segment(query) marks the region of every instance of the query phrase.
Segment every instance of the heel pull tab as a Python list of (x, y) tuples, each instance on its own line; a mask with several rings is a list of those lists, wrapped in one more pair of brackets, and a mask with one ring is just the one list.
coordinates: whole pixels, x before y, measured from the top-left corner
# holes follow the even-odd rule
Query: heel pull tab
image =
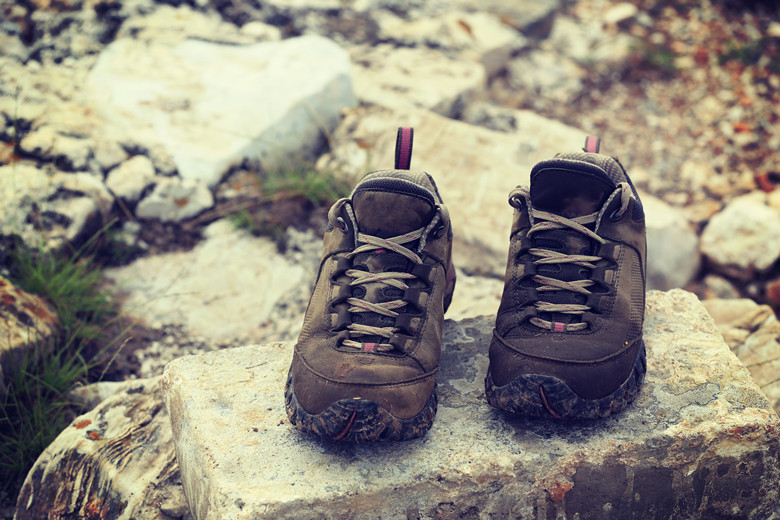
[(395, 169), (409, 170), (412, 156), (413, 138), (413, 127), (398, 127), (395, 156)]
[(585, 141), (585, 145), (583, 150), (588, 153), (599, 153), (600, 145), (600, 138), (596, 136), (588, 136)]

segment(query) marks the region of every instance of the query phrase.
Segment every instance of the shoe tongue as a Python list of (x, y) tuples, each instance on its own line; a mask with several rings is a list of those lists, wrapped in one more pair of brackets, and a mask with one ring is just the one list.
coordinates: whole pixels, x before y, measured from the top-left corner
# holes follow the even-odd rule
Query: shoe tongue
[(569, 218), (590, 214), (599, 210), (616, 187), (616, 184), (602, 168), (588, 161), (559, 159), (544, 162), (539, 164), (533, 169), (531, 177), (531, 201), (534, 208), (540, 210), (549, 212)]
[(352, 196), (352, 204), (359, 230), (363, 233), (383, 238), (390, 238), (419, 229), (429, 223), (435, 212), (435, 206), (432, 199), (428, 200), (418, 193), (404, 193), (402, 184), (397, 191), (388, 191), (384, 189), (361, 188), (359, 184)]

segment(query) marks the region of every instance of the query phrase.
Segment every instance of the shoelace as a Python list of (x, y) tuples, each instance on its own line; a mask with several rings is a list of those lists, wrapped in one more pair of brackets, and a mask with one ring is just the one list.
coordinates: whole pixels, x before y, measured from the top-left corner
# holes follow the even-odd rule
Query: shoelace
[[(583, 234), (601, 244), (607, 242), (596, 233), (585, 226), (600, 221), (604, 212), (616, 196), (621, 196), (621, 207), (613, 214), (619, 218), (626, 210), (631, 197), (631, 187), (626, 183), (620, 183), (599, 211), (590, 214), (572, 218), (568, 218), (552, 213), (531, 208), (531, 215), (535, 223), (528, 231), (528, 236), (541, 231), (568, 228)], [(598, 256), (566, 254), (542, 248), (532, 248), (527, 251), (540, 259), (534, 261), (535, 265), (570, 263), (592, 269), (597, 268), (594, 263), (602, 259)], [(595, 284), (589, 279), (570, 281), (560, 280), (552, 277), (536, 274), (532, 278), (538, 285), (537, 292), (568, 290), (588, 296), (592, 293), (586, 288)], [(590, 306), (579, 304), (555, 304), (544, 301), (536, 301), (534, 304), (539, 312), (571, 314), (582, 314), (590, 310)], [(588, 326), (585, 322), (567, 323), (554, 322), (533, 316), (529, 321), (537, 327), (557, 332), (563, 332), (583, 330)], [(526, 188), (518, 187), (510, 193), (510, 204), (517, 207), (516, 198), (521, 196), (530, 202), (530, 193)]]
[[(423, 235), (425, 228), (421, 228), (414, 231), (388, 239), (381, 238), (361, 233), (358, 234), (358, 242), (364, 243), (346, 256), (350, 258), (358, 254), (380, 249), (386, 249), (399, 254), (420, 265), (423, 261), (419, 255), (402, 245), (417, 240)], [(402, 272), (392, 272), (372, 273), (358, 269), (351, 269), (344, 272), (348, 276), (354, 278), (350, 285), (354, 286), (369, 283), (381, 283), (404, 290), (410, 286), (402, 280), (416, 279), (415, 275)], [(348, 312), (372, 312), (391, 317), (395, 317), (400, 314), (393, 310), (404, 306), (408, 303), (400, 299), (386, 302), (373, 303), (360, 298), (351, 297), (346, 300), (351, 306)], [(378, 336), (389, 339), (399, 329), (394, 327), (380, 327), (353, 323), (347, 326), (352, 336)], [(386, 352), (396, 348), (390, 343), (363, 343), (350, 339), (344, 339), (341, 345), (367, 352)]]

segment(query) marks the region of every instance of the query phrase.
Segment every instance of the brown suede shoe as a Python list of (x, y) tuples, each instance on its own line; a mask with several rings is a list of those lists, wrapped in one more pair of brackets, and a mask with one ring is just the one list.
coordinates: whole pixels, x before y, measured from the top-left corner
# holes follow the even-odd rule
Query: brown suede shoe
[(298, 429), (331, 439), (352, 441), (407, 440), (424, 435), (432, 426), (437, 406), (436, 381), (441, 349), (443, 315), (451, 300), (455, 281), (451, 257), (452, 237), (449, 215), (430, 176), (426, 172), (409, 170), (412, 138), (411, 128), (399, 129), (395, 169), (368, 173), (355, 188), (350, 197), (337, 202), (330, 210), (320, 270), (294, 353), (285, 391), (286, 407), (290, 420)]
[(504, 291), (489, 352), (490, 364), (486, 379), (486, 396), (490, 404), (498, 408), (522, 414), (560, 418), (599, 418), (621, 410), (637, 396), (646, 370), (645, 352), (642, 336), (645, 300), (646, 239), (644, 213), (638, 196), (622, 165), (614, 158), (598, 153), (598, 138), (588, 138), (584, 153), (559, 154), (554, 159), (537, 164), (532, 170), (530, 191), (519, 187), (510, 194), (510, 204), (516, 208), (511, 236)]

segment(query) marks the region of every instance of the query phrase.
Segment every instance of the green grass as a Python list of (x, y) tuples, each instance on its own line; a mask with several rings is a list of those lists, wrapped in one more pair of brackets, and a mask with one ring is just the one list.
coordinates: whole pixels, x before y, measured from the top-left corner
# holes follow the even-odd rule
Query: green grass
[(302, 196), (314, 205), (331, 203), (348, 194), (352, 186), (347, 182), (336, 177), (331, 174), (317, 171), (312, 165), (302, 164), (260, 173), (258, 174), (260, 183), (265, 197), (270, 198), (280, 195), (293, 196)]
[[(279, 246), (283, 242), (286, 228), (290, 225), (300, 224), (308, 213), (319, 208), (327, 207), (340, 198), (349, 195), (352, 184), (329, 173), (318, 172), (312, 165), (299, 164), (275, 170), (256, 172), (254, 180), (259, 191), (259, 195), (230, 212), (227, 217), (236, 227), (247, 230), (255, 235), (270, 236)], [(286, 201), (297, 201), (300, 210), (296, 216), (300, 222), (291, 221), (292, 216), (288, 214), (281, 215), (276, 205)]]
[(116, 317), (116, 307), (101, 287), (103, 276), (91, 257), (83, 254), (84, 248), (69, 255), (60, 254), (19, 245), (11, 254), (10, 278), (20, 289), (43, 296), (59, 315), (59, 333), (25, 349), (15, 362), (15, 370), (5, 374), (7, 393), (0, 401), (0, 498), (4, 494), (11, 498), (16, 495), (27, 473), (39, 455), (80, 411), (67, 398), (67, 394), (76, 384), (88, 382), (90, 371), (98, 368), (99, 360), (116, 341), (102, 337), (104, 327)]

